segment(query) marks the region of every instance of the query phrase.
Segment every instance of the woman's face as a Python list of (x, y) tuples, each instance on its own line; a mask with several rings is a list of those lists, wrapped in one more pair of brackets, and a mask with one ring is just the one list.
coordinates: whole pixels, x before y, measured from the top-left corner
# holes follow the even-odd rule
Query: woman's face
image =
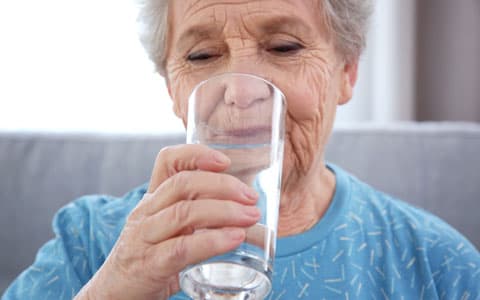
[(170, 1), (169, 16), (169, 29), (166, 53), (166, 77), (169, 90), (174, 103), (175, 113), (186, 123), (187, 119), (188, 97), (198, 83), (215, 75), (227, 72), (238, 72), (254, 74), (272, 82), (285, 94), (287, 101), (287, 112), (284, 169), (287, 176), (293, 171), (306, 174), (315, 162), (323, 163), (324, 146), (331, 131), (337, 104), (343, 104), (349, 100), (356, 77), (356, 64), (345, 64), (337, 53), (321, 12), (321, 1), (275, 0), (184, 0)]

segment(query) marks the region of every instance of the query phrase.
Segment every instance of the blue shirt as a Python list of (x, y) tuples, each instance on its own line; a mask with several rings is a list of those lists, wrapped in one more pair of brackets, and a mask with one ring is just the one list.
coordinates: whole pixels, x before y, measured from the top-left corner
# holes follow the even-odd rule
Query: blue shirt
[[(336, 188), (334, 197), (325, 215), (313, 228), (301, 234), (282, 238), (277, 241), (277, 251), (274, 265), (273, 290), (267, 299), (277, 300), (284, 299), (462, 299), (480, 300), (480, 254), (470, 242), (442, 220), (424, 211), (397, 200), (376, 190), (337, 167), (330, 166), (336, 176)], [(146, 184), (119, 198), (104, 196), (87, 196), (79, 199), (60, 210), (54, 218), (53, 227), (56, 237), (41, 248), (34, 263), (15, 280), (1, 299), (71, 299), (88, 281), (99, 268), (112, 248), (124, 225), (127, 216), (140, 200), (146, 191)], [(189, 299), (182, 293), (178, 293), (170, 299)]]

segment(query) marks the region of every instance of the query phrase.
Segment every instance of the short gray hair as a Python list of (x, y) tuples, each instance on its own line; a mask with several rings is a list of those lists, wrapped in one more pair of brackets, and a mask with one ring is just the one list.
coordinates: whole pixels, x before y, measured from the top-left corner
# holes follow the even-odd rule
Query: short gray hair
[[(323, 2), (321, 14), (326, 17), (326, 22), (331, 31), (334, 35), (336, 48), (347, 62), (352, 62), (357, 59), (361, 54), (366, 45), (366, 39), (370, 17), (373, 9), (373, 0), (320, 0)], [(139, 4), (139, 12), (138, 19), (140, 40), (144, 47), (150, 59), (154, 62), (156, 69), (161, 75), (165, 75), (165, 66), (166, 62), (165, 51), (165, 46), (167, 30), (168, 6), (169, 0), (136, 0)]]

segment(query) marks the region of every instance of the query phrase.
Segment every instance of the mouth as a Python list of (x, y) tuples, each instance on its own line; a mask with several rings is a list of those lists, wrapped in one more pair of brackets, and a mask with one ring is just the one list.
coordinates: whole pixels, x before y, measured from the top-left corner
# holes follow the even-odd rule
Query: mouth
[(223, 130), (215, 133), (214, 135), (219, 136), (224, 135), (222, 136), (244, 137), (249, 137), (262, 136), (269, 135), (270, 133), (270, 126), (250, 126), (252, 127), (242, 128), (238, 128)]
[(211, 129), (208, 135), (211, 142), (218, 143), (234, 145), (259, 144), (263, 144), (270, 143), (271, 135), (271, 128), (268, 126), (248, 126), (250, 127), (238, 128), (229, 128), (220, 130), (216, 129)]
[(199, 122), (196, 129), (197, 137), (201, 143), (220, 146), (229, 148), (228, 145), (235, 146), (249, 145), (270, 144), (272, 135), (270, 124), (266, 125), (261, 123), (251, 124), (255, 121), (250, 122), (246, 121), (240, 124), (236, 123), (228, 123), (220, 124), (203, 122)]

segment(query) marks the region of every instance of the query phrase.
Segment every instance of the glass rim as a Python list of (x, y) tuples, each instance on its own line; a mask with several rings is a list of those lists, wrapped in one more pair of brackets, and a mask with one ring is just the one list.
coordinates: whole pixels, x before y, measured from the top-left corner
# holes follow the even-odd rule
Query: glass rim
[(238, 72), (223, 72), (225, 73), (216, 74), (206, 79), (201, 81), (197, 84), (195, 86), (190, 94), (189, 98), (190, 97), (204, 84), (211, 80), (230, 75), (242, 77), (247, 77), (260, 80), (264, 82), (275, 89), (279, 94), (281, 97), (284, 106), (286, 107), (287, 103), (285, 95), (280, 88), (279, 88), (274, 84), (270, 81), (260, 76), (248, 73)]

